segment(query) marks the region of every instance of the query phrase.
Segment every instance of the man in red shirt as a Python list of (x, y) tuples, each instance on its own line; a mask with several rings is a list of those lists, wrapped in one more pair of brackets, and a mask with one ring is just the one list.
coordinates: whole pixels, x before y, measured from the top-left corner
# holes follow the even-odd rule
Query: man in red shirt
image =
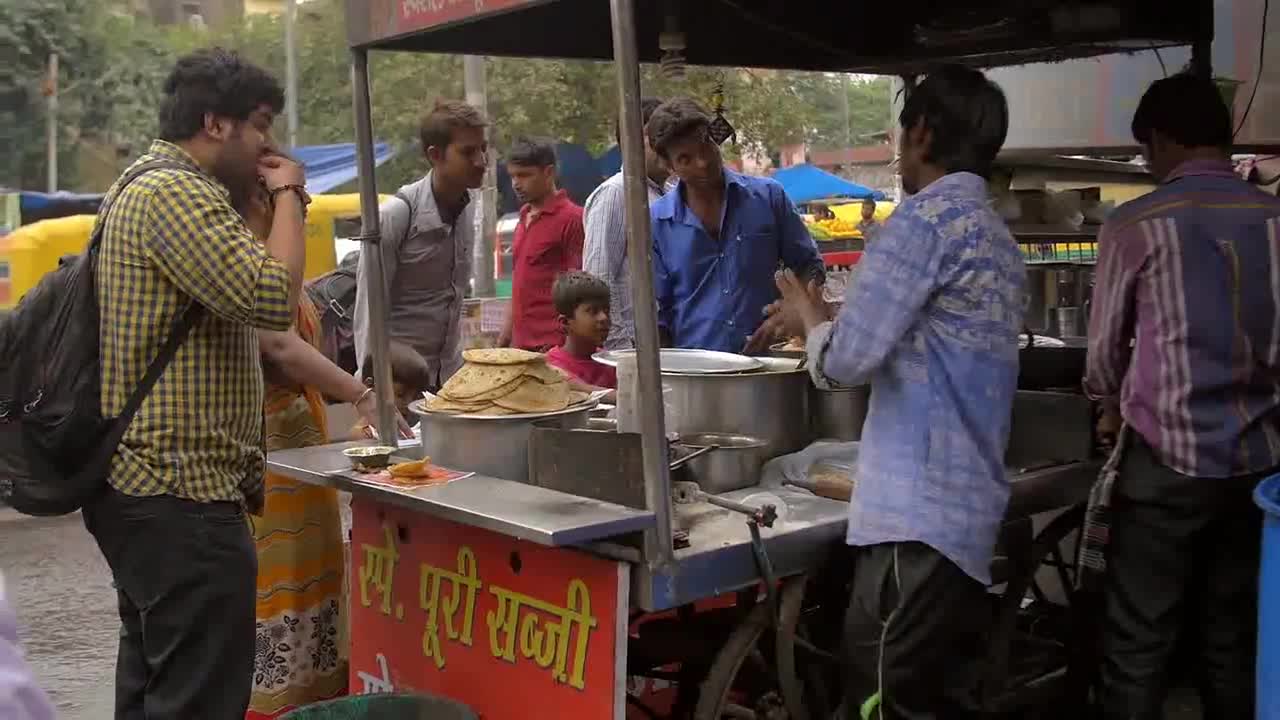
[(505, 327), (499, 339), (500, 346), (544, 352), (563, 343), (565, 335), (552, 299), (553, 285), (558, 274), (581, 268), (584, 242), (583, 209), (569, 199), (565, 191), (556, 188), (556, 153), (549, 143), (521, 139), (516, 141), (508, 157), (507, 166), (514, 191), (523, 204), (513, 243), (514, 264), (511, 303)]

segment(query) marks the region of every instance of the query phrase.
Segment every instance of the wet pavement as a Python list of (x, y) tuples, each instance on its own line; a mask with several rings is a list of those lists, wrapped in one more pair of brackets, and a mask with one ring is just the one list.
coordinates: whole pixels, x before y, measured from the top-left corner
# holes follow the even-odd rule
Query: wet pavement
[(29, 518), (0, 506), (0, 569), (5, 575), (7, 592), (20, 621), (20, 634), (37, 677), (55, 703), (60, 720), (106, 720), (112, 717), (113, 680), (118, 631), (118, 619), (109, 570), (78, 515), (55, 518)]

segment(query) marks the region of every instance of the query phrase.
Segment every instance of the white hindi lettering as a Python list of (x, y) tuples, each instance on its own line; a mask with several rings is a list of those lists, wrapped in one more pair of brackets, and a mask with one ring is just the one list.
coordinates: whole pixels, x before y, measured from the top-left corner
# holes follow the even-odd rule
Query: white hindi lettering
[(363, 671), (357, 672), (357, 677), (362, 681), (362, 689), (358, 694), (364, 695), (390, 693), (394, 692), (387, 660), (384, 654), (379, 653), (374, 657), (380, 669), (381, 678)]

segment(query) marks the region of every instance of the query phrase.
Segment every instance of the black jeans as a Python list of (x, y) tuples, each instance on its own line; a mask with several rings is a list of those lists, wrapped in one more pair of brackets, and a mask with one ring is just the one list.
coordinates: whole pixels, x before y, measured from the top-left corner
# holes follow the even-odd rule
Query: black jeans
[(167, 496), (138, 498), (111, 491), (83, 511), (84, 520), (113, 572), (122, 624), (116, 674), (116, 720), (243, 720), (250, 699), (255, 648), (255, 614), (257, 559), (251, 532), (240, 506), (234, 503), (198, 503)]
[(1197, 678), (1206, 720), (1254, 718), (1254, 679), (1261, 516), (1250, 495), (1262, 475), (1226, 479), (1186, 477), (1160, 464), (1147, 444), (1137, 437), (1124, 456), (1113, 497), (1107, 576), (1103, 591), (1100, 682), (1098, 697), (1102, 718), (1121, 720), (1156, 720), (1163, 717), (1163, 707), (1170, 684), (1170, 664), (1184, 628), (1191, 629)]
[(958, 676), (976, 662), (976, 643), (990, 615), (983, 586), (934, 549), (918, 542), (882, 544), (854, 549), (854, 578), (844, 625), (846, 679), (843, 719), (858, 720), (862, 704), (879, 692), (880, 707), (869, 716), (875, 720), (950, 720), (969, 716), (955, 686), (964, 684)]

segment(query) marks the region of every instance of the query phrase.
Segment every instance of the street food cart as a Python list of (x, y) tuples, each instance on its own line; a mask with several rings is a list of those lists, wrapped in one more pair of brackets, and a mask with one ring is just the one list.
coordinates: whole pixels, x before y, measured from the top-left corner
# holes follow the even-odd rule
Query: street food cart
[[(575, 426), (540, 428), (559, 449), (531, 444), (529, 476), (522, 481), (446, 466), (456, 480), (409, 490), (366, 481), (351, 469), (342, 444), (270, 453), (268, 463), (275, 472), (353, 493), (350, 686), (354, 693), (413, 689), (446, 695), (470, 705), (484, 718), (825, 718), (839, 700), (838, 623), (843, 600), (838, 573), (814, 572), (845, 535), (846, 503), (788, 487), (748, 487), (708, 496), (673, 486), (656, 326), (640, 116), (640, 62), (653, 62), (900, 74), (906, 81), (944, 59), (984, 66), (1053, 60), (1192, 43), (1196, 67), (1206, 73), (1213, 4), (1208, 0), (1176, 5), (1150, 0), (958, 2), (941, 8), (874, 3), (600, 0), (349, 0), (347, 7), (362, 204), (362, 241), (376, 244), (379, 233), (372, 150), (368, 56), (374, 50), (614, 60), (617, 72), (637, 341), (638, 430), (629, 449), (606, 449), (606, 431), (574, 439)], [(993, 623), (977, 703), (988, 709), (1012, 708), (1064, 670), (1015, 672), (1026, 638), (1020, 614), (1046, 559), (1067, 587), (1071, 570), (1059, 544), (1079, 524), (1080, 508), (1097, 469), (1091, 435), (1091, 409), (1082, 397), (1044, 387), (1018, 395), (1009, 463), (1013, 495), (994, 571)], [(380, 253), (370, 253), (374, 367), (382, 442), (396, 445)], [(743, 415), (766, 418), (783, 411), (765, 396)], [(579, 476), (603, 464), (613, 467), (612, 480), (585, 482)], [(804, 443), (807, 407), (800, 400), (801, 428), (780, 424)], [(779, 385), (804, 372), (794, 366), (777, 370)], [(1045, 528), (1031, 518), (1067, 508)], [(458, 447), (473, 441), (474, 425), (466, 438), (442, 438)], [(794, 436), (776, 449), (796, 450)]]

